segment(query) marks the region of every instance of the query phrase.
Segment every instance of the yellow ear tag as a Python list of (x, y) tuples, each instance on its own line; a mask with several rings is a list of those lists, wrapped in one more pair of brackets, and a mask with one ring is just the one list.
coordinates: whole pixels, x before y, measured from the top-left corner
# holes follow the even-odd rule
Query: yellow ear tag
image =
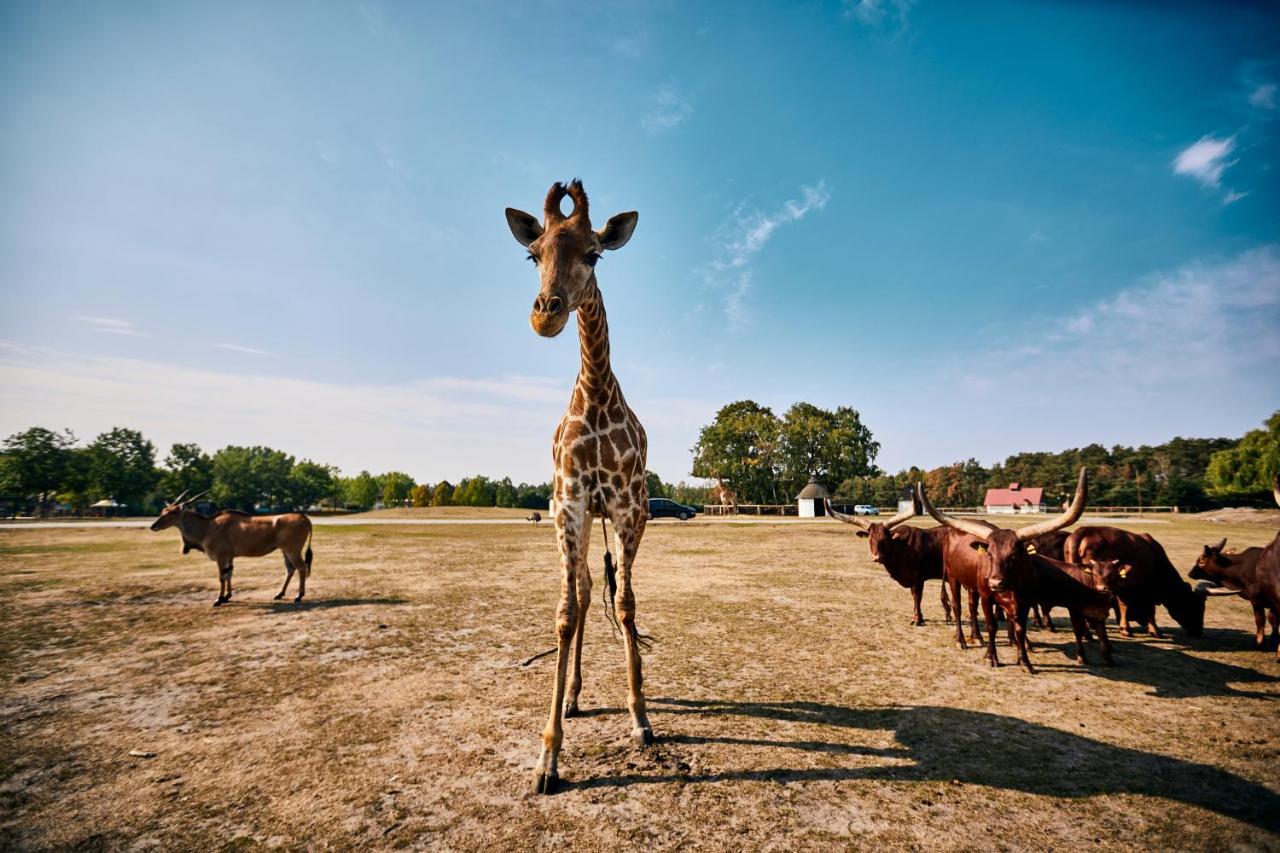
[(1091, 567), (1087, 566), (1083, 566), (1082, 569), (1084, 573), (1089, 574), (1091, 575), (1093, 572)]
[(1119, 574), (1122, 579), (1127, 577), (1130, 569), (1129, 567), (1125, 567), (1120, 570)]
[(1037, 553), (1036, 549), (1034, 544), (1028, 544), (1026, 548), (1027, 553), (1033, 555)]
[(982, 544), (978, 544), (976, 550), (980, 553), (987, 553), (988, 550), (986, 545)]

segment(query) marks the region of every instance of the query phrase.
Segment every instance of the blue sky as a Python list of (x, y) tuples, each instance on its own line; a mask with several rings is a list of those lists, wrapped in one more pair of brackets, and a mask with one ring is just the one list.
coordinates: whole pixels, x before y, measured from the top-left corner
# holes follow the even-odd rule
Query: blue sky
[(971, 456), (990, 464), (1015, 451), (1244, 433), (1280, 405), (1280, 10), (1272, 4), (824, 2), (804, 4), (548, 3), (365, 3), (3, 3), (0, 17), (0, 431), (68, 425), (84, 438), (117, 424), (139, 428), (158, 443), (264, 443), (353, 470), (398, 468), (427, 481), (479, 473), (540, 481), (550, 476), (549, 440), (577, 372), (576, 340), (536, 338), (527, 324), (537, 276), (504, 224), (506, 205), (536, 212), (551, 181), (582, 176), (598, 222), (623, 209), (641, 212), (634, 240), (597, 268), (610, 316), (615, 370), (651, 438), (650, 465), (668, 480), (688, 476), (690, 445), (721, 404), (748, 396), (782, 411), (795, 400), (857, 407), (882, 444), (882, 466), (936, 465)]

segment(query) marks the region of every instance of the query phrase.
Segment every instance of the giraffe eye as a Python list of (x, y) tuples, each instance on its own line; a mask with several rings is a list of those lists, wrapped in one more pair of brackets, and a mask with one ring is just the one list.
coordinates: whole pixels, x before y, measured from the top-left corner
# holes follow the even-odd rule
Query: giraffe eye
[(536, 265), (539, 261), (538, 257), (531, 252), (527, 254), (527, 259)]
[(591, 252), (586, 255), (584, 262), (590, 267), (594, 268), (601, 257), (600, 253)]

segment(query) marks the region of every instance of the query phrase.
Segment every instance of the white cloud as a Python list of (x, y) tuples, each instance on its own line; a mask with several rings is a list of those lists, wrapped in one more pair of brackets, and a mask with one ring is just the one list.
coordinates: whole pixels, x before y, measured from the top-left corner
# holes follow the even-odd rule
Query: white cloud
[(757, 211), (745, 212), (741, 205), (734, 213), (730, 224), (721, 229), (719, 255), (707, 268), (705, 277), (709, 284), (723, 292), (725, 303), (725, 313), (731, 329), (740, 330), (750, 324), (747, 297), (752, 285), (753, 275), (750, 266), (753, 259), (765, 246), (779, 227), (802, 219), (812, 211), (824, 209), (830, 198), (830, 192), (823, 179), (815, 186), (801, 186), (799, 199), (786, 200), (774, 213), (766, 214)]
[(1224, 207), (1244, 198), (1250, 194), (1248, 191), (1240, 192), (1233, 190), (1228, 190), (1224, 197), (1222, 203)]
[(1219, 186), (1224, 173), (1235, 161), (1228, 162), (1227, 158), (1235, 148), (1235, 135), (1222, 139), (1206, 136), (1179, 153), (1172, 164), (1175, 173), (1188, 175), (1195, 178), (1207, 187), (1215, 188)]
[(843, 0), (842, 4), (845, 17), (856, 20), (865, 25), (873, 27), (880, 27), (888, 20), (892, 19), (905, 29), (909, 12), (915, 4), (915, 0)]
[(651, 134), (658, 134), (671, 130), (686, 121), (694, 112), (692, 102), (672, 85), (668, 84), (661, 87), (649, 100), (649, 107), (643, 116), (641, 122), (645, 130)]
[(85, 316), (75, 316), (76, 321), (88, 324), (97, 333), (139, 337), (146, 335), (137, 329), (131, 321), (117, 318)]
[(1277, 105), (1277, 84), (1273, 83), (1266, 83), (1257, 86), (1251, 93), (1249, 97), (1250, 104), (1261, 109), (1274, 110)]
[(267, 350), (230, 343), (216, 343), (212, 345), (217, 348), (249, 355), (264, 356), (274, 356), (275, 353)]

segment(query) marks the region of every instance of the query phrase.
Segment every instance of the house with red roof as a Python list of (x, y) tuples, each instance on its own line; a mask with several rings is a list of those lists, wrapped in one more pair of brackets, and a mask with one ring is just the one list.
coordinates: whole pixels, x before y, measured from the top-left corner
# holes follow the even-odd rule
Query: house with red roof
[(1014, 482), (1007, 488), (993, 488), (987, 490), (984, 500), (986, 513), (1038, 513), (1044, 511), (1043, 498), (1043, 487), (1022, 487), (1020, 483)]

